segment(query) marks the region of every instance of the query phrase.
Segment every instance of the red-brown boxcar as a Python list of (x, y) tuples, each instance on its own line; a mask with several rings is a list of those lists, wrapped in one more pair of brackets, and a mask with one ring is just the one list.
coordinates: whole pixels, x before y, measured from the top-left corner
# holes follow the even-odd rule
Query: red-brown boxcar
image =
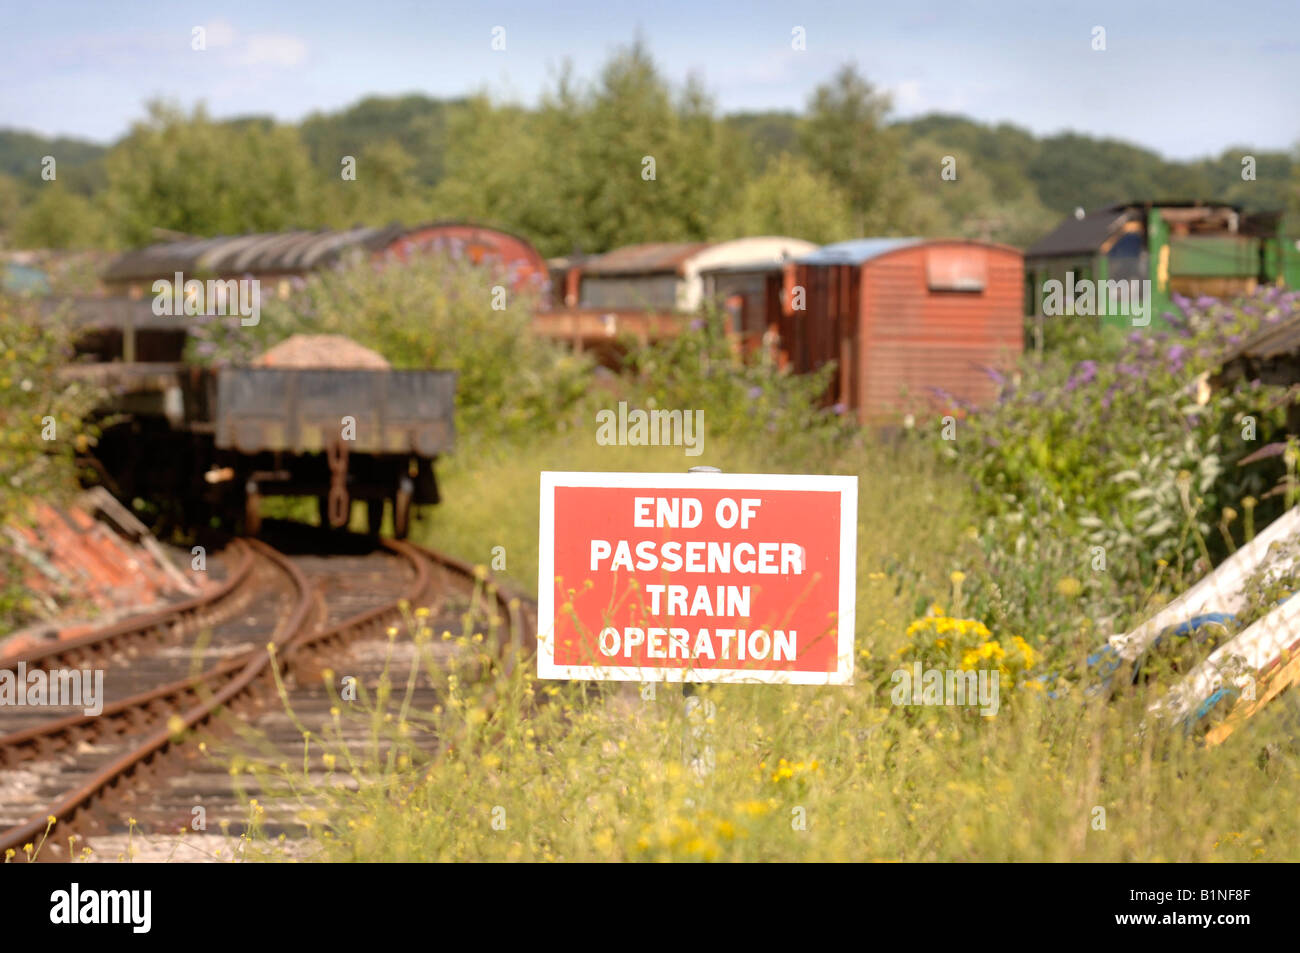
[(443, 222), (410, 228), (382, 248), (383, 253), (403, 259), (413, 251), (440, 251), (454, 258), (464, 258), (476, 265), (489, 265), (498, 269), (509, 283), (512, 292), (530, 291), (536, 294), (542, 307), (549, 305), (550, 275), (546, 261), (526, 239), (500, 230), (466, 223)]
[(997, 375), (1010, 367), (1023, 349), (1023, 259), (1020, 252), (1008, 246), (967, 240), (859, 239), (830, 245), (802, 257), (786, 270), (780, 333), (783, 358), (795, 371), (810, 372), (833, 360), (838, 363), (829, 398), (856, 412), (861, 422), (896, 423), (904, 414), (943, 411), (990, 402), (997, 394)]

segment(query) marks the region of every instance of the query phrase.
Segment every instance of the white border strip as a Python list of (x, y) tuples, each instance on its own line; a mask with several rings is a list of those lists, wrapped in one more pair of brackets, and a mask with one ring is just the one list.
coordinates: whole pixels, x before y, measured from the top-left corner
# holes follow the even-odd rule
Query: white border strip
[[(774, 474), (595, 472), (540, 472), (539, 580), (538, 587), (538, 674), (539, 678), (629, 681), (763, 683), (820, 685), (847, 685), (853, 682), (856, 584), (857, 499), (858, 480), (857, 476)], [(554, 660), (555, 603), (554, 598), (554, 552), (555, 534), (554, 490), (559, 487), (772, 490), (835, 492), (840, 494), (840, 541), (837, 670), (829, 673), (743, 669), (696, 669), (571, 665), (557, 665)]]

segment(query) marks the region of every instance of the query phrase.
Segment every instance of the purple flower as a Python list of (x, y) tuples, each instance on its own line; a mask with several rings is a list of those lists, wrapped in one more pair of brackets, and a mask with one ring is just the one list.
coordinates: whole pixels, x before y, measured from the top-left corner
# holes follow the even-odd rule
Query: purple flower
[(1075, 371), (1067, 382), (1064, 388), (1066, 392), (1071, 392), (1080, 386), (1088, 384), (1095, 380), (1097, 373), (1097, 363), (1092, 360), (1084, 360), (1077, 365)]
[(750, 400), (754, 400), (761, 396), (762, 392), (762, 387), (755, 385), (748, 389), (747, 394)]
[(989, 365), (983, 365), (982, 368), (987, 375), (1000, 387), (1005, 386), (1005, 377), (995, 368)]

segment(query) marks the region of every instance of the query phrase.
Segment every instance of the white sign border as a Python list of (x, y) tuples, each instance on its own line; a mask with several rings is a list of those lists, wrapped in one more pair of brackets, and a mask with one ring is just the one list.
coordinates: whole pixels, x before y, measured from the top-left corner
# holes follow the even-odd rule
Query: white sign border
[[(597, 680), (644, 682), (701, 682), (848, 685), (853, 684), (856, 598), (857, 475), (834, 475), (719, 473), (573, 472), (540, 471), (540, 491), (538, 615), (538, 678), (546, 679)], [(554, 554), (555, 534), (554, 490), (559, 487), (772, 490), (835, 492), (840, 493), (840, 571), (837, 625), (837, 671), (824, 673), (744, 669), (680, 669), (616, 666), (557, 665), (554, 660), (555, 589)]]

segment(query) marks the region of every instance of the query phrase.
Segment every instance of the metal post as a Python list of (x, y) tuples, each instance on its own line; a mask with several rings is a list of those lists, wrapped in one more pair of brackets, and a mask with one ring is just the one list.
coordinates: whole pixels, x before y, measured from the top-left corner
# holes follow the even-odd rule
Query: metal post
[[(692, 717), (697, 717), (702, 723), (706, 723), (711, 714), (716, 714), (716, 706), (712, 701), (695, 698), (695, 685), (683, 679), (682, 688), (686, 721), (685, 734), (683, 740), (683, 760), (702, 777), (712, 772), (714, 752), (705, 724), (702, 724), (698, 735), (694, 735), (691, 725)], [(689, 468), (688, 473), (721, 473), (720, 468), (709, 466), (697, 466)], [(697, 737), (699, 741), (698, 746), (692, 743)]]

